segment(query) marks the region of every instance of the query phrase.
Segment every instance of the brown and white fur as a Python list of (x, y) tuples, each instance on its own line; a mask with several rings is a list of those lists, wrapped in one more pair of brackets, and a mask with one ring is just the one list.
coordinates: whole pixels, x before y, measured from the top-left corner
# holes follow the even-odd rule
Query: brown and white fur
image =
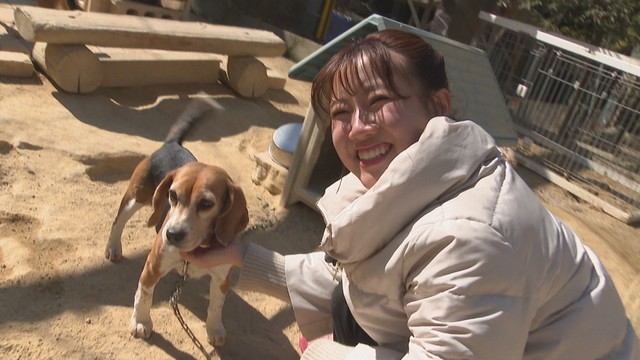
[[(227, 245), (237, 237), (248, 225), (248, 214), (245, 197), (240, 187), (235, 185), (227, 173), (221, 168), (197, 162), (191, 162), (168, 174), (156, 189), (153, 199), (154, 210), (148, 222), (149, 227), (155, 225), (162, 219), (166, 203), (169, 202), (170, 208), (146, 262), (140, 278), (134, 302), (134, 309), (130, 324), (131, 333), (134, 337), (148, 338), (152, 330), (150, 311), (155, 286), (161, 278), (174, 268), (180, 269), (183, 261), (178, 252), (200, 252)], [(207, 274), (211, 276), (209, 299), (206, 323), (207, 341), (214, 346), (224, 345), (226, 334), (222, 321), (222, 310), (225, 298), (230, 286), (228, 277), (231, 266), (218, 266), (204, 269), (190, 265), (189, 276), (198, 277)]]
[[(241, 188), (233, 182), (228, 173), (222, 168), (197, 162), (194, 156), (181, 145), (182, 140), (194, 123), (212, 108), (220, 110), (220, 106), (211, 100), (197, 99), (190, 104), (173, 126), (162, 147), (141, 162), (134, 171), (113, 224), (104, 255), (111, 261), (117, 261), (122, 255), (121, 237), (124, 226), (134, 213), (146, 204), (153, 204), (153, 212), (148, 221), (148, 226), (156, 226), (158, 232), (140, 277), (134, 300), (134, 308), (130, 323), (130, 332), (136, 338), (148, 338), (152, 332), (152, 323), (150, 313), (154, 288), (161, 278), (174, 268), (182, 269), (183, 261), (178, 252), (205, 251), (230, 244), (248, 225), (248, 212), (245, 198)], [(224, 345), (226, 334), (221, 318), (224, 300), (229, 289), (228, 275), (231, 266), (219, 266), (205, 269), (190, 265), (189, 276), (198, 277), (204, 275), (211, 275), (209, 303), (206, 324), (207, 337), (210, 344), (216, 346)]]
[[(145, 206), (151, 206), (154, 193), (157, 187), (168, 173), (190, 162), (197, 161), (194, 155), (182, 145), (183, 140), (199, 121), (209, 113), (215, 111), (220, 111), (224, 109), (214, 100), (203, 97), (192, 100), (175, 122), (169, 131), (162, 146), (140, 162), (134, 170), (130, 178), (128, 186), (123, 196), (115, 218), (112, 225), (105, 251), (105, 257), (114, 262), (120, 260), (122, 256), (122, 248), (121, 237), (126, 224), (136, 212)], [(161, 222), (155, 228), (159, 232)]]

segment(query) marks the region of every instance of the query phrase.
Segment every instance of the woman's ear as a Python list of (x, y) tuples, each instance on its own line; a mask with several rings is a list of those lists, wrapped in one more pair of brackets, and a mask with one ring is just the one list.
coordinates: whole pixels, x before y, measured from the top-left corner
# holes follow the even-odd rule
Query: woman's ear
[(438, 90), (433, 93), (433, 97), (437, 113), (444, 116), (450, 116), (452, 111), (451, 106), (451, 99), (450, 94), (448, 89), (443, 88)]

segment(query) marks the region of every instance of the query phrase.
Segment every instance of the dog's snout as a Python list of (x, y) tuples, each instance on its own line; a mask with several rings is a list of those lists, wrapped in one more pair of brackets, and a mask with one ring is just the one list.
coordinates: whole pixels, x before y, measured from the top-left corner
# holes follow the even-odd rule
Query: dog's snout
[(186, 231), (183, 229), (171, 227), (166, 230), (166, 236), (168, 241), (173, 244), (177, 244), (181, 242), (185, 239), (186, 235)]

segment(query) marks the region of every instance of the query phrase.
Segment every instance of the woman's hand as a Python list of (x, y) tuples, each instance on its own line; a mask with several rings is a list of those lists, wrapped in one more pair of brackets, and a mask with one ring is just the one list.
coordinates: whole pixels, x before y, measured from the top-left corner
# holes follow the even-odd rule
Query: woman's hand
[(205, 268), (222, 265), (231, 265), (241, 267), (243, 266), (243, 259), (246, 246), (245, 244), (238, 240), (233, 240), (228, 246), (220, 248), (213, 248), (208, 251), (202, 252), (180, 252), (180, 255), (186, 260), (200, 267)]

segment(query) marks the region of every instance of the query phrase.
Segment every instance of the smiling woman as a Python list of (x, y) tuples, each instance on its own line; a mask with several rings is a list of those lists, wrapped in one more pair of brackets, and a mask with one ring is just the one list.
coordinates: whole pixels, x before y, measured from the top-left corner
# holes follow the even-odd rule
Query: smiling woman
[(491, 135), (473, 121), (450, 119), (451, 102), (443, 57), (418, 35), (398, 30), (381, 30), (345, 47), (329, 60), (313, 81), (311, 98), (314, 111), (330, 120), (332, 144), (349, 173), (328, 187), (317, 205), (326, 225), (319, 252), (283, 256), (253, 243), (234, 242), (226, 248), (186, 257), (202, 266), (232, 264), (242, 267), (236, 288), (268, 293), (292, 304), (300, 330), (311, 342), (302, 359), (449, 358), (503, 359), (596, 358), (637, 359), (640, 351), (636, 336), (615, 287), (601, 261), (569, 227), (549, 212), (506, 160)]
[[(395, 157), (418, 140), (429, 120), (436, 116), (449, 116), (451, 111), (451, 102), (443, 57), (424, 41), (417, 44), (408, 41), (405, 31), (375, 32), (366, 39), (350, 45), (332, 59), (317, 75), (312, 88), (312, 97), (315, 111), (320, 114), (328, 114), (331, 124), (332, 139), (338, 155), (346, 168), (358, 177), (367, 188), (373, 186)], [(400, 54), (416, 54), (411, 57)], [(357, 66), (342, 66), (350, 63)], [(391, 53), (388, 48), (396, 49)]]

